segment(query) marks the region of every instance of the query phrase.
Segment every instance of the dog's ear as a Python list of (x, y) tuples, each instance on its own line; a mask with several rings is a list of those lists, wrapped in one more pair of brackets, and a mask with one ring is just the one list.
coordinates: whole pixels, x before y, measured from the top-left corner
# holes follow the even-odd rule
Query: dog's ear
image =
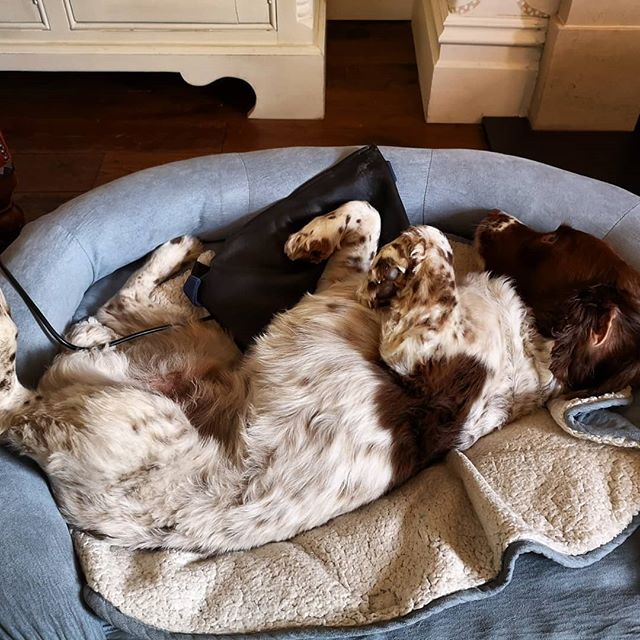
[(612, 339), (619, 312), (618, 306), (612, 305), (604, 308), (594, 319), (594, 325), (590, 334), (590, 344), (594, 348), (606, 347)]
[(617, 357), (626, 340), (626, 326), (622, 319), (620, 308), (623, 302), (615, 288), (607, 285), (593, 285), (577, 292), (566, 302), (567, 306), (566, 312), (560, 325), (554, 328), (554, 345), (552, 351), (551, 370), (557, 378), (571, 390), (599, 390), (607, 386), (617, 374), (622, 363)]

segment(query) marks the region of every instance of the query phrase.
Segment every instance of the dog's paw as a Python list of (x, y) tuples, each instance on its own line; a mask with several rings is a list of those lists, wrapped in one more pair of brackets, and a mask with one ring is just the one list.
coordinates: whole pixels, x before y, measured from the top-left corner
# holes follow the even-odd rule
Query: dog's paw
[(202, 243), (196, 236), (184, 235), (173, 239), (161, 246), (159, 250), (164, 250), (168, 253), (171, 253), (173, 257), (183, 263), (195, 261), (204, 251), (204, 247)]
[(368, 273), (367, 280), (358, 292), (360, 302), (372, 308), (386, 306), (395, 298), (410, 292), (416, 292), (420, 287), (420, 282), (429, 282), (444, 278), (443, 274), (451, 270), (453, 258), (448, 240), (440, 231), (430, 226), (409, 227), (395, 240), (383, 247), (374, 259)]
[(146, 267), (149, 273), (155, 274), (160, 278), (167, 277), (189, 263), (194, 262), (204, 250), (202, 243), (199, 239), (193, 236), (184, 235), (173, 239), (159, 246), (153, 253)]
[(411, 256), (408, 244), (403, 237), (404, 233), (394, 241), (384, 246), (375, 257), (368, 272), (366, 281), (359, 291), (359, 298), (362, 303), (371, 308), (376, 308), (388, 305), (391, 300), (405, 287), (414, 267), (414, 261)]
[(207, 267), (211, 266), (211, 264), (215, 256), (215, 251), (211, 250), (206, 250), (197, 257), (197, 261)]
[(306, 260), (310, 262), (319, 263), (329, 258), (335, 251), (343, 246), (365, 247), (369, 244), (377, 245), (380, 229), (380, 216), (376, 209), (364, 201), (349, 201), (330, 213), (315, 218), (299, 231), (291, 235), (285, 245), (284, 251), (291, 260)]
[(285, 254), (292, 260), (304, 260), (314, 263), (319, 263), (329, 258), (334, 252), (339, 241), (339, 237), (334, 228), (333, 219), (329, 220), (325, 215), (314, 219), (301, 230), (289, 237), (285, 245)]

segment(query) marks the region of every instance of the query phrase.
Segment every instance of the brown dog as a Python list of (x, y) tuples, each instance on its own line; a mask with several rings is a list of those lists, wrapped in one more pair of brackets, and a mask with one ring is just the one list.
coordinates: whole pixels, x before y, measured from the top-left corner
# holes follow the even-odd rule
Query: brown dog
[(602, 392), (615, 391), (640, 382), (640, 275), (620, 258), (604, 241), (564, 224), (551, 233), (536, 232), (516, 219), (499, 211), (493, 211), (479, 226), (476, 235), (477, 247), (485, 261), (486, 269), (497, 275), (506, 275), (512, 278), (522, 299), (533, 311), (538, 329), (545, 337), (554, 338), (551, 371), (568, 388), (577, 391)]

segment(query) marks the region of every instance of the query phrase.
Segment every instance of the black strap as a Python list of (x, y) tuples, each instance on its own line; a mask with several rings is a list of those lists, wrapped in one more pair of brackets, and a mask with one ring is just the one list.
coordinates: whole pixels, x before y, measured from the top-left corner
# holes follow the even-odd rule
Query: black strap
[(199, 291), (203, 281), (203, 277), (210, 271), (210, 267), (198, 261), (196, 261), (193, 267), (190, 275), (183, 286), (183, 291), (192, 304), (196, 306), (202, 306), (198, 299)]

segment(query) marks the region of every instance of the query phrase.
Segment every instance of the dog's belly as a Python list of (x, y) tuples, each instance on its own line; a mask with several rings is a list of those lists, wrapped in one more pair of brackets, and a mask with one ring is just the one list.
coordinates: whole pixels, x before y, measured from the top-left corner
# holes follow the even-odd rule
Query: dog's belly
[[(287, 314), (276, 318), (253, 352), (250, 376), (252, 383), (248, 453), (251, 465), (257, 472), (245, 491), (244, 502), (276, 500), (281, 504), (281, 518), (292, 524), (298, 517), (309, 528), (379, 497), (391, 486), (393, 474), (391, 459), (392, 433), (381, 424), (378, 400), (386, 374), (379, 360), (379, 320), (374, 314), (354, 301), (321, 295), (308, 297)], [(252, 432), (261, 434), (259, 439), (252, 439)]]

